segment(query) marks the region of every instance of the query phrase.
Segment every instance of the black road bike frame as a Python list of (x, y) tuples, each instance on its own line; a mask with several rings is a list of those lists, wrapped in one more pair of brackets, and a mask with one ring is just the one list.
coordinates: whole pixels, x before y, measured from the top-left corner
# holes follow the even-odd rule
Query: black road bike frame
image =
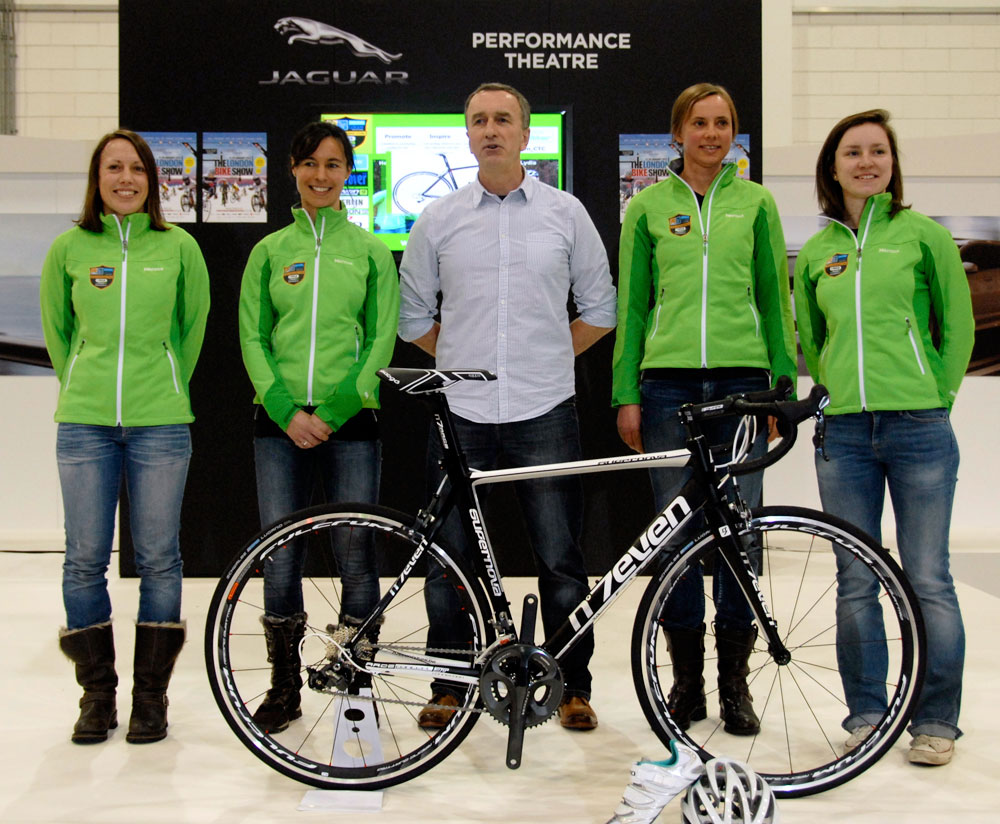
[[(419, 514), (417, 528), (424, 539), (355, 637), (363, 639), (415, 568), (428, 543), (433, 542), (450, 512), (457, 507), (470, 546), (480, 550), (472, 554), (473, 571), (483, 586), (490, 605), (497, 640), (471, 666), (431, 655), (415, 656), (411, 663), (362, 665), (370, 672), (431, 671), (443, 679), (461, 683), (478, 683), (481, 663), (498, 647), (514, 643), (534, 644), (533, 640), (518, 635), (476, 491), (479, 486), (530, 479), (640, 468), (692, 466), (694, 474), (678, 494), (662, 509), (554, 633), (538, 645), (559, 661), (565, 658), (591, 626), (639, 574), (661, 555), (676, 533), (698, 513), (704, 511), (707, 531), (715, 537), (721, 558), (731, 569), (766, 637), (770, 654), (781, 665), (791, 658), (782, 641), (758, 583), (752, 561), (738, 536), (751, 514), (737, 494), (731, 501), (724, 490), (732, 477), (763, 469), (779, 460), (794, 444), (798, 423), (821, 413), (828, 399), (824, 387), (816, 386), (805, 401), (786, 401), (792, 385), (784, 378), (774, 390), (729, 397), (723, 401), (684, 406), (680, 414), (689, 434), (686, 449), (485, 471), (469, 469), (443, 392), (423, 388), (431, 405), (434, 423), (442, 444), (445, 476), (430, 502)], [(715, 451), (707, 442), (700, 424), (707, 419), (738, 415), (776, 418), (782, 441), (761, 458), (741, 461), (749, 447), (733, 463), (716, 464)], [(461, 372), (389, 368), (378, 372), (383, 381), (407, 390), (405, 385), (434, 378), (440, 387), (459, 379), (494, 380), (490, 373), (473, 370)], [(705, 532), (673, 551), (680, 553), (703, 539)], [(457, 548), (444, 546), (453, 556)]]

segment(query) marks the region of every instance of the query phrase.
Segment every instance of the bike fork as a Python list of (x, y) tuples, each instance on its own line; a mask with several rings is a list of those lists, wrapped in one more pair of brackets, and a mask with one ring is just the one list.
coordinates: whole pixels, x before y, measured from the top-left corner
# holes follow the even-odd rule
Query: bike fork
[(791, 659), (791, 655), (782, 640), (759, 585), (759, 579), (751, 558), (739, 537), (740, 528), (743, 522), (749, 522), (749, 512), (737, 516), (725, 495), (716, 483), (711, 453), (703, 438), (699, 436), (688, 440), (687, 446), (694, 456), (693, 466), (696, 476), (700, 474), (703, 487), (708, 492), (708, 500), (704, 509), (706, 524), (716, 537), (723, 560), (730, 569), (748, 602), (768, 645), (768, 652), (778, 665), (786, 665)]

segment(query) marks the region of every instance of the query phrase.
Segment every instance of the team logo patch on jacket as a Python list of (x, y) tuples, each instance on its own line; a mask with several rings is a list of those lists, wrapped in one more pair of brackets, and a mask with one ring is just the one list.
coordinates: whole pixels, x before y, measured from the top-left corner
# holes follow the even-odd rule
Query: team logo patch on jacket
[(841, 274), (846, 270), (849, 257), (849, 254), (834, 254), (826, 264), (824, 268), (825, 273), (831, 277), (835, 277)]
[(92, 285), (99, 289), (105, 289), (113, 283), (115, 270), (114, 267), (100, 266), (90, 268), (89, 274), (89, 278)]
[(671, 233), (677, 236), (683, 236), (689, 233), (691, 229), (691, 215), (678, 214), (669, 219), (669, 229)]
[(302, 262), (298, 262), (284, 267), (283, 277), (286, 282), (292, 285), (296, 285), (304, 279), (305, 271), (305, 264)]

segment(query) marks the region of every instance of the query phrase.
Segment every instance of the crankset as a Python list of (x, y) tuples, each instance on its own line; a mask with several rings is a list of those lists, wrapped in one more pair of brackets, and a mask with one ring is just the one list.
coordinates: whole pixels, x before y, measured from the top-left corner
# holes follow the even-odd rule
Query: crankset
[(564, 690), (562, 673), (558, 663), (550, 653), (532, 644), (538, 599), (535, 595), (530, 594), (525, 597), (520, 638), (525, 642), (502, 647), (488, 661), (480, 678), (480, 691), (482, 700), (488, 711), (495, 719), (509, 727), (506, 764), (512, 770), (520, 766), (524, 729), (546, 722), (558, 710)]

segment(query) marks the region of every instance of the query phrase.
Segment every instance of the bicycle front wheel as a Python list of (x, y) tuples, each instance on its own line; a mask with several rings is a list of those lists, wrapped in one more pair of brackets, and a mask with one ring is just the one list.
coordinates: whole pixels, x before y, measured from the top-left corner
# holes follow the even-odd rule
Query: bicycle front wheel
[[(674, 677), (663, 613), (667, 598), (681, 577), (701, 574), (706, 559), (722, 565), (713, 536), (704, 535), (672, 558), (653, 578), (641, 602), (633, 633), (633, 675), (640, 703), (653, 730), (665, 744), (673, 738), (698, 749), (704, 758), (724, 756), (742, 760), (763, 777), (780, 797), (804, 796), (835, 787), (873, 766), (903, 732), (922, 683), (925, 658), (923, 627), (915, 595), (895, 561), (865, 533), (834, 517), (804, 508), (773, 507), (756, 510), (749, 526), (742, 534), (745, 546), (752, 540), (763, 549), (759, 586), (792, 660), (780, 666), (768, 651), (766, 638), (760, 633), (750, 657), (748, 682), (761, 724), (757, 735), (739, 736), (726, 733), (719, 717), (711, 576), (703, 575), (706, 614), (705, 677), (708, 717), (682, 730), (671, 716), (667, 701)], [(841, 727), (849, 713), (840, 667), (856, 666), (864, 655), (878, 661), (862, 686), (867, 694), (881, 694), (881, 716), (867, 739), (849, 754), (843, 749), (848, 733)], [(862, 618), (858, 606), (837, 605), (837, 554), (842, 564), (859, 564), (870, 570), (872, 593), (864, 614), (866, 633), (847, 631)]]
[[(450, 680), (441, 664), (474, 669), (474, 660), (493, 639), (485, 598), (475, 578), (445, 550), (424, 538), (409, 517), (383, 507), (361, 504), (341, 504), (334, 507), (321, 506), (291, 514), (261, 533), (237, 556), (219, 582), (208, 613), (206, 627), (206, 661), (213, 694), (228, 724), (246, 747), (269, 766), (290, 777), (323, 789), (377, 789), (400, 783), (421, 774), (447, 756), (465, 738), (481, 713), (477, 678), (449, 684), (460, 695), (456, 711), (442, 729), (420, 729), (416, 717), (431, 695), (431, 679)], [(271, 732), (253, 720), (273, 681), (261, 618), (264, 614), (264, 570), (283, 553), (303, 552), (303, 594), (306, 625), (299, 644), (301, 713), (284, 730)], [(373, 631), (365, 636), (362, 655), (350, 658), (342, 652), (353, 631), (340, 614), (343, 594), (336, 560), (351, 552), (374, 552), (378, 562), (381, 590), (389, 600)], [(443, 583), (462, 617), (468, 644), (459, 649), (429, 649), (426, 641), (428, 624), (424, 601), (425, 571), (432, 565), (443, 569)], [(362, 676), (359, 666), (372, 668)]]
[(398, 209), (405, 214), (419, 215), (428, 203), (451, 192), (454, 188), (448, 179), (429, 171), (415, 171), (403, 176), (396, 184), (393, 189), (393, 201)]

